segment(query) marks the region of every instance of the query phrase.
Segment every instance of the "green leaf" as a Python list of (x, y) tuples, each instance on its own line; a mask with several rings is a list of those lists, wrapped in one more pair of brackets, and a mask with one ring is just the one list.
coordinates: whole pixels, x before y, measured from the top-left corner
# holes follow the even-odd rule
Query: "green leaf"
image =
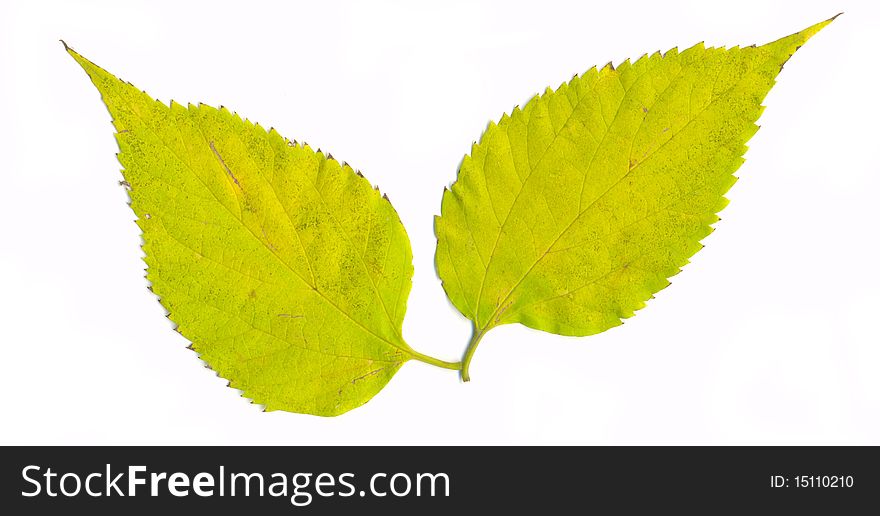
[(437, 238), (436, 266), (449, 299), (474, 325), (474, 335), (465, 356), (461, 376), (467, 381), (469, 362), (483, 334), (496, 326), (514, 323), (561, 335), (586, 336), (617, 326), (645, 304), (697, 252), (727, 200), (723, 196), (736, 180), (733, 174), (742, 163), (747, 141), (756, 131), (763, 100), (789, 56), (834, 18), (762, 47), (706, 48), (701, 44), (679, 53), (676, 49), (588, 72), (533, 99), (489, 127), (462, 163), (455, 184), (443, 194), (441, 216), (434, 221)]
[(124, 178), (130, 189), (131, 204), (143, 233), (147, 278), (178, 329), (211, 368), (267, 410), (283, 410), (327, 416), (341, 414), (370, 400), (407, 360), (415, 359), (454, 370), (461, 366), (416, 353), (400, 334), (413, 273), (409, 239), (391, 203), (349, 166), (241, 118), (227, 110), (198, 105), (162, 104), (65, 47), (73, 58), (86, 70), (112, 115)]

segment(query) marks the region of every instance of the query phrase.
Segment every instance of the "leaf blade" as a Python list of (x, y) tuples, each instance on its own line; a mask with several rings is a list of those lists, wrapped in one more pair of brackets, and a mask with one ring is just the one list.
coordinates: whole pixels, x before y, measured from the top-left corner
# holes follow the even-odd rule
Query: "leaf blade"
[(792, 53), (834, 18), (761, 47), (706, 49), (701, 44), (680, 53), (676, 50), (591, 70), (554, 90), (549, 89), (491, 125), (464, 159), (455, 183), (443, 193), (441, 215), (434, 220), (438, 242), (435, 263), (448, 296), (459, 311), (474, 323), (473, 347), (486, 331), (500, 324), (519, 323), (542, 331), (575, 336), (592, 335), (618, 325), (666, 285), (696, 251), (727, 201), (723, 196), (733, 183), (749, 138), (755, 133), (762, 101)]
[(225, 110), (199, 105), (161, 104), (67, 48), (68, 52), (88, 73), (112, 115), (126, 182), (130, 185), (131, 205), (143, 234), (149, 282), (181, 333), (193, 343), (192, 347), (221, 376), (268, 410), (278, 409), (326, 416), (337, 415), (363, 404), (379, 391), (409, 358), (440, 362), (413, 351), (400, 335), (412, 276), (412, 256), (408, 237), (392, 205), (358, 173), (306, 145), (289, 142), (272, 129), (268, 131)]

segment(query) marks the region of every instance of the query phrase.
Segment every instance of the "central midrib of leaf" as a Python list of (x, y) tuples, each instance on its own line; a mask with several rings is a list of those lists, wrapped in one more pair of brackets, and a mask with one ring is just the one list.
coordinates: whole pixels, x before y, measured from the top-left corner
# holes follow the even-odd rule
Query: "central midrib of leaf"
[[(505, 305), (524, 280), (549, 253), (552, 248), (583, 215), (590, 211), (593, 206), (638, 168), (678, 136), (695, 120), (701, 116), (718, 101), (724, 98), (734, 89), (772, 58), (768, 57), (761, 65), (757, 66), (742, 76), (723, 92), (713, 98), (678, 130), (646, 157), (631, 167), (617, 180), (593, 200), (584, 208), (579, 211), (551, 242), (539, 257), (507, 292), (486, 321), (480, 325), (479, 316), (482, 296), (489, 271), (489, 267), (492, 263), (501, 237), (525, 185), (556, 143), (559, 136), (572, 120), (576, 110), (582, 100), (595, 86), (598, 82), (593, 83), (592, 88), (579, 97), (565, 121), (527, 175), (521, 183), (514, 200), (511, 204), (500, 227), (487, 263), (479, 291), (475, 313), (476, 334), (481, 336), (500, 323), (499, 316)], [(648, 70), (646, 67), (621, 97), (611, 122), (607, 124), (602, 138), (583, 173), (582, 191), (591, 170), (596, 156), (601, 150), (609, 131), (619, 116), (621, 107), (635, 87), (647, 74)], [(649, 111), (659, 102), (673, 84), (680, 79), (681, 74), (687, 67), (683, 65), (656, 98)], [(641, 124), (633, 136), (633, 142), (641, 129)], [(615, 78), (619, 79), (619, 74), (613, 71)]]

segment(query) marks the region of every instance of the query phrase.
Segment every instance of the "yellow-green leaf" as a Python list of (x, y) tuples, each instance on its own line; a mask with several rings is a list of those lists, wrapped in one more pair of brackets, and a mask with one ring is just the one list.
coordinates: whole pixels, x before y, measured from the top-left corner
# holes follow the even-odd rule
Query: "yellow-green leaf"
[(123, 82), (68, 48), (68, 52), (87, 72), (113, 117), (125, 181), (130, 189), (131, 205), (143, 234), (148, 280), (180, 331), (212, 369), (267, 410), (282, 410), (328, 416), (340, 414), (365, 403), (382, 389), (404, 362), (413, 358), (453, 370), (459, 367), (415, 352), (400, 335), (413, 273), (409, 239), (391, 203), (349, 166), (243, 119), (228, 111), (203, 105), (162, 104), (128, 83)]
[(803, 31), (759, 47), (706, 48), (701, 44), (679, 53), (676, 49), (588, 72), (533, 99), (489, 127), (461, 165), (456, 182), (443, 195), (441, 216), (434, 221), (438, 242), (436, 262), (446, 293), (460, 312), (474, 322), (474, 335), (465, 357), (461, 376), (467, 380), (468, 363), (484, 333), (499, 325), (517, 323), (556, 334), (586, 336), (617, 326), (666, 285), (696, 251), (727, 201), (722, 195), (731, 187), (763, 107), (761, 103), (784, 65), (798, 48), (832, 20), (827, 20)]

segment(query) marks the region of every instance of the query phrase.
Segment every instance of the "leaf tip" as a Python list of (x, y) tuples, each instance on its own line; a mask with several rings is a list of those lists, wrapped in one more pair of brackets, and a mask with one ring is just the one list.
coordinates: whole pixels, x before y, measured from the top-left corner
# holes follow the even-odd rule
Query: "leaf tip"
[(795, 50), (817, 33), (832, 22), (844, 12), (841, 12), (828, 19), (815, 24), (792, 36), (802, 39)]

